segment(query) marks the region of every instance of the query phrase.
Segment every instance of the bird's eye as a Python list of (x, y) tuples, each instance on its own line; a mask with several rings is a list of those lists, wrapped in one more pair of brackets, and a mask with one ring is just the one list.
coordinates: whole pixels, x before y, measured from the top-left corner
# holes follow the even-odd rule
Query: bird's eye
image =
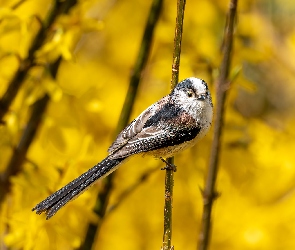
[(190, 98), (194, 96), (194, 92), (192, 90), (188, 90), (187, 92), (187, 96)]

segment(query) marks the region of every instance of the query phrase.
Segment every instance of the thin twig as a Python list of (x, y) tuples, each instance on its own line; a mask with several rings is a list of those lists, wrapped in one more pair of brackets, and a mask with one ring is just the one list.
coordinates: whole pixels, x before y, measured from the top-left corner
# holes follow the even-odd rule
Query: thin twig
[(199, 236), (199, 241), (198, 250), (208, 250), (211, 228), (211, 215), (213, 203), (218, 193), (215, 190), (215, 186), (218, 169), (218, 165), (220, 152), (220, 147), (222, 130), (224, 115), (224, 106), (226, 95), (226, 91), (229, 87), (229, 72), (231, 61), (231, 55), (233, 43), (233, 37), (234, 23), (236, 14), (237, 4), (238, 0), (231, 0), (229, 7), (229, 12), (224, 37), (223, 57), (220, 69), (220, 74), (217, 82), (216, 91), (216, 115), (215, 120), (214, 135), (212, 144), (210, 160), (209, 165), (208, 174), (205, 187), (203, 194), (203, 211), (201, 229)]
[(127, 94), (120, 117), (120, 124), (117, 128), (116, 135), (128, 124), (131, 112), (136, 95), (140, 80), (147, 62), (151, 47), (152, 43), (153, 36), (156, 24), (157, 24), (161, 11), (162, 10), (163, 0), (154, 0), (152, 4), (149, 16), (147, 21), (140, 48), (130, 81), (129, 88)]
[(4, 123), (3, 118), (9, 109), (9, 107), (13, 101), (16, 96), (26, 77), (30, 69), (34, 66), (35, 56), (35, 52), (40, 49), (43, 44), (52, 25), (55, 21), (58, 16), (63, 13), (67, 13), (71, 6), (75, 5), (77, 0), (71, 0), (63, 1), (55, 0), (53, 6), (48, 15), (42, 26), (39, 30), (28, 52), (28, 56), (24, 59), (20, 61), (19, 67), (13, 77), (10, 81), (7, 89), (0, 101), (0, 123)]
[[(165, 182), (165, 194), (164, 217), (164, 226), (163, 241), (162, 250), (170, 250), (175, 248), (172, 245), (172, 212), (173, 200), (174, 172), (172, 169), (167, 167), (166, 169)], [(172, 68), (171, 89), (175, 87), (178, 82), (181, 50), (181, 46), (183, 27), (183, 23), (184, 15), (186, 0), (177, 0), (177, 13), (175, 31), (174, 43), (173, 60)], [(168, 164), (174, 164), (174, 157), (168, 159)]]
[[(131, 112), (133, 107), (139, 84), (142, 73), (146, 65), (148, 57), (149, 56), (153, 38), (154, 31), (160, 15), (163, 3), (163, 0), (154, 0), (152, 4), (148, 19), (145, 28), (136, 62), (134, 68), (133, 73), (131, 77), (129, 87), (121, 113), (116, 131), (117, 135), (124, 127), (126, 127), (130, 119)], [(105, 178), (104, 183), (105, 181), (104, 188), (98, 195), (94, 209), (94, 211), (101, 219), (104, 218), (107, 209), (109, 197), (113, 186), (114, 173)], [(96, 224), (90, 223), (88, 227), (85, 239), (79, 250), (90, 250), (94, 242), (96, 234), (98, 233), (101, 225), (101, 220)]]

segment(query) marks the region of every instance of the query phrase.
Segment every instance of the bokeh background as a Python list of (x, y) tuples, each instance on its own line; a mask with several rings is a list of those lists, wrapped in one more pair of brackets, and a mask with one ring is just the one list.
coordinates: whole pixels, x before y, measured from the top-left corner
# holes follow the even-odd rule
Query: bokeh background
[[(99, 182), (48, 221), (30, 211), (35, 204), (91, 167), (104, 158), (108, 147), (112, 142), (147, 18), (152, 1), (81, 0), (67, 15), (60, 16), (49, 32), (46, 42), (35, 54), (37, 63), (30, 71), (0, 127), (0, 173), (4, 172), (27, 124), (33, 103), (46, 93), (50, 96), (50, 102), (19, 173), (10, 178), (11, 190), (2, 202), (0, 213), (0, 249), (77, 249), (83, 241), (88, 223), (101, 220), (92, 212), (97, 194), (103, 186), (103, 180)], [(295, 31), (294, 26), (295, 2), (290, 0), (239, 0), (231, 72), (231, 86), (228, 92), (219, 172), (216, 186), (221, 195), (214, 204), (211, 249), (266, 250), (295, 250), (295, 115), (295, 59)], [(118, 204), (103, 220), (100, 232), (92, 249), (160, 249), (162, 244), (164, 193), (164, 172), (159, 169), (164, 166), (161, 161), (151, 158), (134, 157), (115, 172), (114, 183), (109, 206)], [(180, 79), (195, 76), (207, 80), (214, 98), (215, 83), (221, 58), (221, 51), (228, 1), (203, 0), (193, 1), (188, 0), (186, 6), (180, 72)], [(173, 220), (173, 244), (176, 249), (196, 249), (202, 209), (201, 189), (204, 185), (212, 138), (212, 131), (195, 147), (177, 156), (175, 160), (178, 170), (175, 176)], [(44, 20), (52, 5), (52, 0), (0, 0), (0, 98), (4, 93), (22, 58), (27, 56), (29, 47), (40, 27), (40, 20)], [(168, 93), (170, 88), (171, 70), (176, 9), (176, 1), (165, 1), (160, 19), (157, 25), (152, 49), (147, 66), (143, 74), (132, 115), (133, 119), (149, 105)], [(55, 80), (46, 71), (46, 65), (58, 57), (63, 57)], [(120, 198), (122, 193), (135, 183), (139, 183), (124, 200)], [(147, 179), (140, 181), (141, 175), (150, 171)]]

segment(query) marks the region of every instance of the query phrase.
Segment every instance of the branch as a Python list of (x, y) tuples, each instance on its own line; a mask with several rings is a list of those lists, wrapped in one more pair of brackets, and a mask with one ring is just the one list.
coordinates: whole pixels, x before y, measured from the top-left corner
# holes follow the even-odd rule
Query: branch
[(206, 182), (205, 189), (203, 193), (203, 211), (201, 229), (199, 236), (199, 243), (198, 250), (207, 250), (209, 245), (209, 241), (211, 228), (211, 215), (213, 203), (218, 193), (215, 190), (215, 186), (218, 169), (219, 156), (221, 139), (223, 122), (224, 118), (224, 105), (226, 97), (226, 91), (229, 87), (229, 79), (228, 79), (231, 60), (231, 55), (233, 43), (233, 37), (234, 23), (236, 14), (237, 4), (238, 0), (231, 0), (229, 7), (229, 12), (227, 22), (227, 26), (225, 30), (224, 38), (223, 57), (222, 62), (220, 68), (220, 73), (216, 88), (216, 115), (215, 120), (214, 135), (212, 145), (207, 179)]
[[(163, 241), (162, 250), (171, 250), (175, 248), (172, 245), (172, 212), (173, 198), (174, 172), (171, 168), (167, 167), (166, 169), (165, 182), (165, 194), (164, 217), (164, 226)], [(178, 0), (177, 5), (177, 13), (175, 31), (174, 43), (173, 60), (172, 68), (171, 89), (175, 87), (178, 82), (179, 74), (179, 70), (181, 50), (181, 46), (183, 27), (183, 23), (185, 7), (186, 0)], [(173, 165), (174, 161), (174, 157), (168, 159), (168, 163)]]
[[(1, 100), (0, 101), (0, 123), (4, 123), (3, 118), (9, 109), (10, 106), (16, 96), (26, 77), (30, 69), (34, 66), (35, 56), (35, 52), (40, 49), (44, 42), (47, 36), (48, 31), (59, 15), (63, 13), (67, 13), (71, 7), (76, 4), (77, 0), (71, 0), (63, 1), (55, 0), (52, 9), (49, 14), (44, 23), (37, 34), (28, 52), (28, 56), (24, 59), (20, 61), (19, 67), (8, 85), (8, 87)], [(22, 1), (19, 2), (22, 3)]]
[[(146, 65), (150, 51), (152, 43), (154, 31), (160, 15), (163, 3), (163, 0), (154, 0), (151, 8), (142, 39), (141, 44), (135, 65), (133, 73), (131, 77), (129, 86), (123, 107), (121, 113), (116, 131), (116, 135), (125, 127), (126, 127), (130, 119), (131, 112), (133, 107), (139, 84), (142, 73)], [(96, 201), (96, 204), (94, 208), (94, 212), (101, 218), (105, 216), (109, 198), (113, 184), (114, 173), (105, 178), (105, 183), (104, 188), (99, 194)], [(96, 224), (90, 223), (88, 227), (85, 239), (79, 250), (86, 250), (91, 249), (95, 239), (96, 234), (98, 233), (101, 225), (101, 220)]]

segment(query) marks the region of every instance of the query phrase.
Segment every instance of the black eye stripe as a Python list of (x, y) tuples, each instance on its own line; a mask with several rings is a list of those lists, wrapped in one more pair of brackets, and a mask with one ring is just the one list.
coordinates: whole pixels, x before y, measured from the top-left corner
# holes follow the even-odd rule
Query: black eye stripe
[(200, 87), (200, 85), (205, 88), (206, 92), (208, 92), (208, 87), (205, 81), (201, 79), (197, 79), (197, 78), (195, 79), (201, 82), (197, 83), (199, 82), (194, 82), (194, 79), (186, 79), (177, 84), (177, 85), (174, 90), (169, 94), (172, 95), (173, 95), (174, 92), (178, 90), (184, 92), (187, 96), (187, 91), (192, 91), (195, 95), (197, 98), (198, 94), (198, 90), (196, 89), (194, 84), (197, 84), (197, 87)]

